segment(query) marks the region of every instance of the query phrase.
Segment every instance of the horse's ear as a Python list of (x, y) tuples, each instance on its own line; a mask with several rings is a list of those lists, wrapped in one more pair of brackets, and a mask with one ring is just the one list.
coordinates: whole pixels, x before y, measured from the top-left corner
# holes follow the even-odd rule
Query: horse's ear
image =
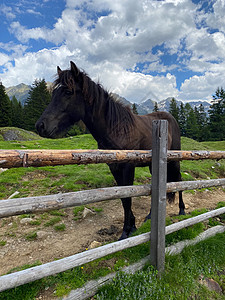
[(58, 65), (57, 68), (57, 72), (59, 76), (62, 72), (62, 71)]
[(80, 71), (74, 63), (75, 62), (70, 61), (71, 66), (71, 70), (75, 77), (79, 77), (78, 76), (80, 72)]

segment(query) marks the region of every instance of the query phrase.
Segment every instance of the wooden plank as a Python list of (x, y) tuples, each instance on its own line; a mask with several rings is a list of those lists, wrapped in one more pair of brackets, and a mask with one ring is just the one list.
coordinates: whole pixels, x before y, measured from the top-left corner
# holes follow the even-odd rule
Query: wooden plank
[[(0, 292), (17, 286), (43, 278), (50, 275), (53, 275), (84, 264), (94, 260), (116, 252), (125, 249), (142, 244), (150, 240), (150, 233), (145, 233), (138, 236), (132, 237), (125, 240), (119, 241), (80, 253), (74, 255), (69, 257), (38, 266), (14, 273), (0, 276)], [(166, 227), (166, 235), (176, 231), (189, 226), (219, 215), (225, 213), (225, 207), (209, 212), (193, 218), (182, 221), (178, 223), (172, 224)]]
[(0, 168), (6, 168), (30, 166), (36, 167), (47, 166), (65, 165), (72, 164), (91, 164), (106, 163), (121, 162), (146, 163), (151, 160), (151, 151), (137, 150), (78, 150), (74, 150), (0, 150)]
[[(139, 164), (148, 164), (151, 160), (152, 155), (150, 150), (146, 150), (78, 150), (74, 150), (0, 150), (0, 168), (25, 167), (32, 166), (34, 167), (79, 164), (89, 164), (122, 162), (121, 163), (127, 162)], [(225, 151), (177, 151), (167, 151), (168, 159), (166, 160), (178, 160), (176, 161), (184, 160), (221, 159), (225, 159)]]
[(181, 253), (184, 248), (188, 246), (194, 245), (206, 239), (216, 235), (217, 233), (221, 233), (225, 232), (225, 226), (221, 225), (217, 225), (208, 229), (200, 234), (195, 238), (191, 240), (187, 240), (181, 241), (177, 243), (166, 248), (166, 253), (172, 255), (178, 254)]
[(208, 219), (225, 213), (225, 207), (224, 207), (214, 210), (208, 212), (195, 217), (190, 218), (170, 225), (166, 227), (166, 235), (177, 231), (195, 224), (208, 220)]
[(225, 151), (218, 151), (194, 150), (190, 151), (176, 150), (168, 150), (167, 155), (167, 160), (174, 160), (178, 161), (185, 160), (196, 160), (213, 159), (217, 160), (221, 159), (225, 159)]
[[(99, 288), (107, 284), (111, 283), (113, 279), (116, 275), (116, 273), (111, 273), (104, 277), (102, 277), (96, 280), (92, 280), (88, 282), (81, 288), (76, 289), (71, 291), (68, 296), (66, 296), (62, 299), (67, 300), (84, 300), (88, 299), (96, 294)], [(166, 248), (166, 253), (172, 255), (179, 254), (185, 247), (196, 244), (210, 237), (214, 236), (218, 233), (223, 233), (225, 230), (225, 226), (219, 225), (208, 229), (202, 233), (198, 235), (195, 239), (182, 241), (175, 244)], [(147, 264), (150, 259), (150, 256), (147, 256), (139, 261), (127, 267), (122, 268), (121, 271), (128, 274), (132, 274), (142, 269)]]
[[(64, 297), (63, 299), (66, 300), (83, 300), (88, 299), (96, 294), (97, 290), (104, 285), (110, 283), (116, 275), (116, 272), (107, 275), (96, 280), (92, 280), (88, 282), (81, 288), (71, 291), (69, 295)], [(150, 258), (150, 256), (148, 256), (129, 266), (127, 266), (121, 269), (122, 272), (129, 274), (133, 274), (138, 271), (142, 269), (149, 262)]]
[(84, 264), (113, 253), (132, 247), (143, 243), (149, 241), (150, 237), (150, 233), (146, 233), (138, 236), (132, 237), (127, 239), (102, 246), (101, 247), (89, 250), (55, 261), (21, 271), (14, 273), (5, 275), (0, 277), (0, 292), (17, 286), (21, 285), (52, 275), (59, 273)]
[(167, 192), (175, 192), (179, 191), (192, 190), (204, 188), (207, 188), (215, 186), (224, 186), (225, 184), (225, 178), (222, 178), (218, 179), (207, 180), (191, 181), (187, 181), (175, 182), (167, 183)]
[(21, 198), (16, 198), (8, 200), (0, 200), (0, 217), (5, 217), (22, 214), (47, 211), (57, 209), (76, 206), (85, 205), (96, 202), (107, 200), (111, 200), (121, 198), (125, 198), (131, 196), (138, 196), (149, 195), (151, 191), (151, 185), (144, 185), (140, 186), (127, 186), (115, 187), (103, 188), (66, 193), (62, 194), (62, 193), (44, 196), (40, 196)]
[(150, 260), (152, 265), (154, 265), (161, 274), (164, 270), (165, 254), (165, 229), (166, 207), (166, 193), (167, 171), (167, 146), (168, 126), (168, 122), (165, 120), (153, 120), (152, 139), (152, 185), (151, 208), (151, 231)]
[[(58, 209), (83, 205), (86, 205), (91, 203), (122, 198), (130, 197), (147, 196), (151, 194), (151, 185), (139, 185), (137, 186), (111, 187), (107, 188), (102, 188), (85, 191), (71, 192), (62, 194), (62, 193), (44, 196), (40, 196), (21, 198), (17, 198), (4, 200), (0, 200), (0, 218), (23, 214), (32, 213), (43, 212)], [(167, 183), (167, 192), (171, 192), (187, 190), (194, 189), (205, 188), (215, 186), (221, 186), (225, 185), (225, 178), (221, 179), (208, 180), (196, 181), (187, 181), (181, 182)]]

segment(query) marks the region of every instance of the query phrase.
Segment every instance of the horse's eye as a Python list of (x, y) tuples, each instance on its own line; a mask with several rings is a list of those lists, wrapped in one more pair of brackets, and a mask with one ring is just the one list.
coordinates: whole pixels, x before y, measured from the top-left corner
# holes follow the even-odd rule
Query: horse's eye
[(65, 93), (67, 96), (71, 96), (73, 93), (73, 91), (67, 90), (66, 89)]

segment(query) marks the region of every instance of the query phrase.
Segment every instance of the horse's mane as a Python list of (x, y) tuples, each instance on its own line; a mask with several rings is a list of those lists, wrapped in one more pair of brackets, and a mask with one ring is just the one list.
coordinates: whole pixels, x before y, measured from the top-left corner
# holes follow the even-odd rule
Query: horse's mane
[(119, 134), (124, 134), (128, 133), (133, 126), (134, 122), (134, 115), (130, 108), (122, 103), (121, 101), (117, 100), (113, 94), (106, 91), (100, 84), (93, 81), (90, 78), (84, 71), (81, 71), (76, 79), (70, 70), (65, 70), (60, 73), (58, 77), (54, 83), (54, 88), (60, 85), (67, 86), (71, 90), (75, 89), (76, 84), (82, 84), (82, 91), (85, 99), (88, 103), (92, 109), (92, 114), (95, 115), (105, 107), (105, 111), (104, 115), (107, 125), (110, 129), (111, 133)]

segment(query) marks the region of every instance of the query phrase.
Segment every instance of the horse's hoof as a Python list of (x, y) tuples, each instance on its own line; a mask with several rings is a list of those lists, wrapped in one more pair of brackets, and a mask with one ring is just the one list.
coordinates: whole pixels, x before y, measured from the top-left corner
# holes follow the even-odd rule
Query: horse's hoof
[(134, 233), (137, 229), (136, 226), (132, 226), (132, 228), (128, 231), (123, 231), (121, 237), (120, 236), (119, 241), (127, 238), (131, 236), (133, 232)]
[(180, 215), (186, 215), (184, 209), (180, 209), (179, 214)]
[(128, 238), (128, 234), (124, 231), (123, 231), (121, 236), (118, 241), (124, 240), (124, 239)]
[(131, 230), (130, 231), (128, 236), (130, 237), (132, 234), (133, 233), (137, 230), (136, 226), (132, 226)]
[(144, 222), (145, 222), (151, 219), (151, 213), (149, 213), (145, 218)]

